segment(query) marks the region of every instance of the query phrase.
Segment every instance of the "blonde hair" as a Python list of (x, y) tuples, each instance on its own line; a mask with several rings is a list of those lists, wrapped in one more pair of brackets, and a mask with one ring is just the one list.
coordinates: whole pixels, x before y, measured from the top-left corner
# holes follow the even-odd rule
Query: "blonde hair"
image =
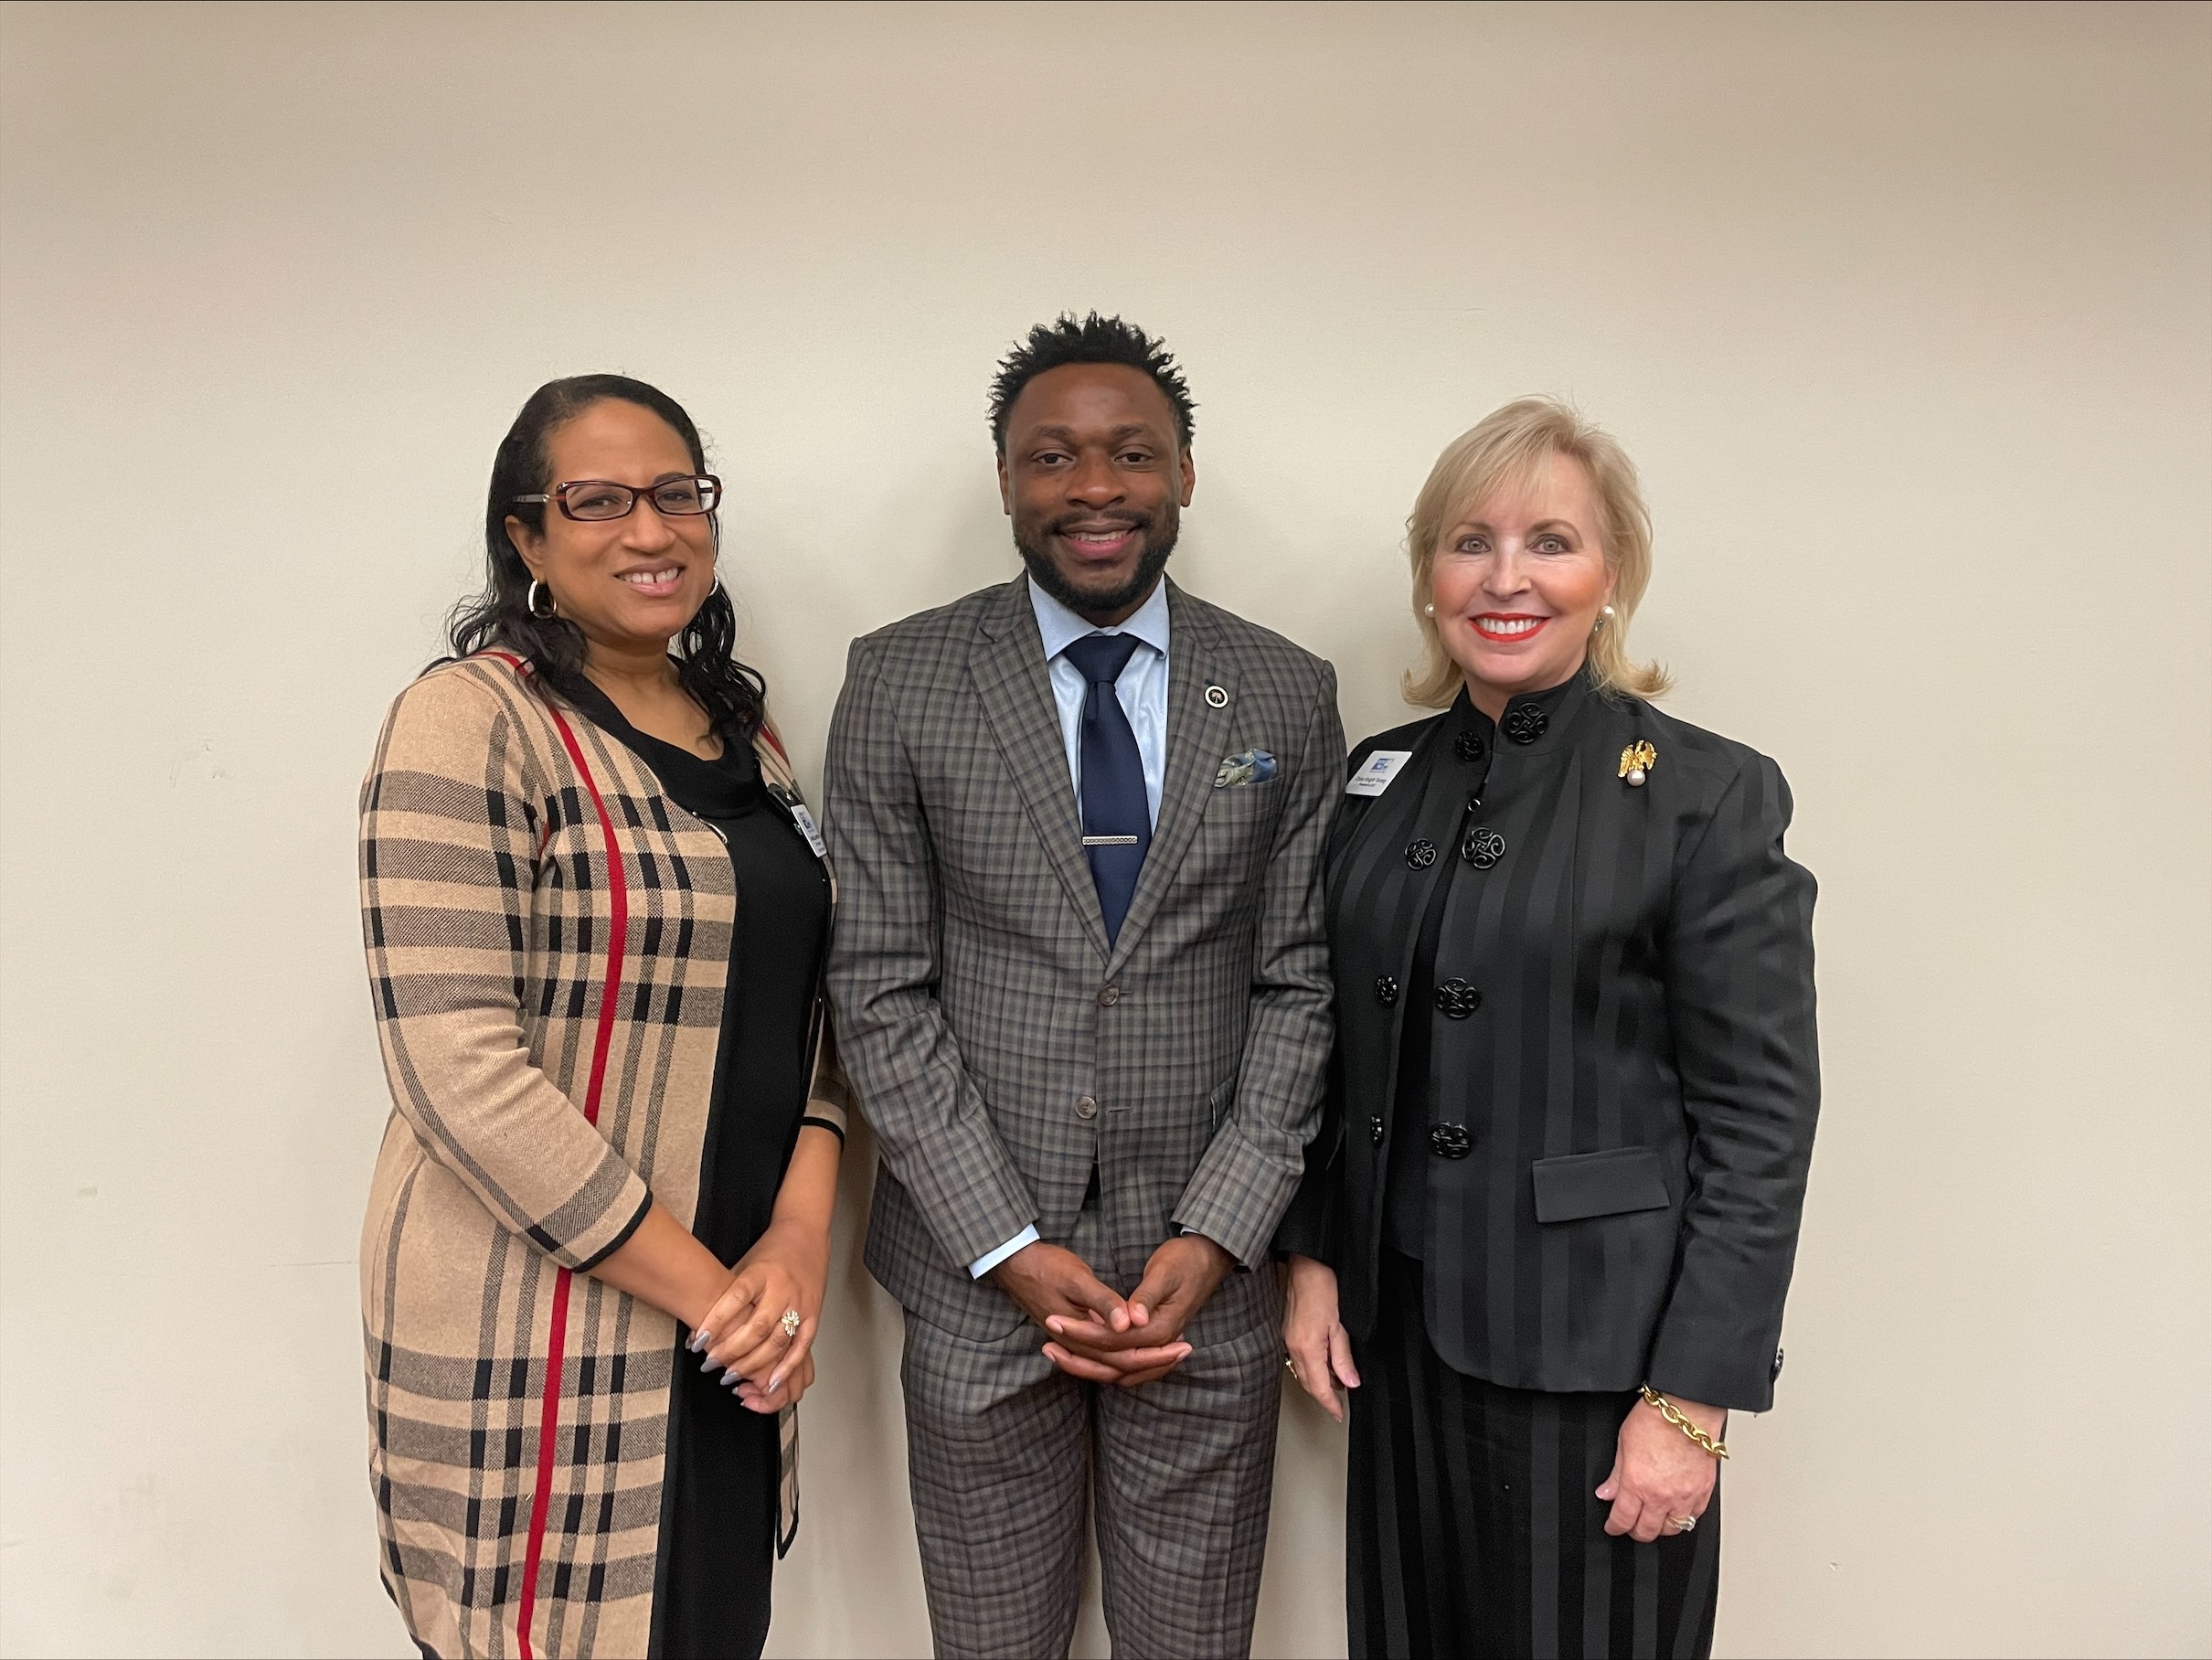
[(1531, 396), (1509, 403), (1451, 442), (1438, 458), (1408, 520), (1408, 548), (1412, 569), (1412, 609), (1424, 642), (1426, 663), (1404, 677), (1404, 696), (1414, 706), (1449, 708), (1465, 681), (1463, 672), (1444, 648), (1430, 606), (1434, 557), (1441, 537), (1464, 513), (1501, 489), (1527, 484), (1553, 454), (1569, 457), (1585, 468), (1600, 502), (1601, 550), (1615, 584), (1610, 602), (1613, 610), (1590, 639), (1585, 671), (1602, 691), (1652, 699), (1665, 694), (1672, 679), (1658, 664), (1636, 664), (1627, 654), (1627, 628), (1652, 576), (1651, 526), (1633, 465), (1615, 440), (1568, 405), (1553, 399)]

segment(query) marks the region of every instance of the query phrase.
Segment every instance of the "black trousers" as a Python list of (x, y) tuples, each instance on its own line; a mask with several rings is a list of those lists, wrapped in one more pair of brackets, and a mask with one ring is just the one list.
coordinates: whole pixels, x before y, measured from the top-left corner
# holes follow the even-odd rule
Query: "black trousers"
[(1385, 1250), (1377, 1324), (1369, 1339), (1354, 1346), (1364, 1387), (1352, 1393), (1347, 1495), (1348, 1649), (1353, 1660), (1526, 1656), (1536, 1660), (1643, 1660), (1709, 1655), (1717, 1600), (1719, 1490), (1694, 1532), (1643, 1544), (1603, 1533), (1610, 1507), (1593, 1495), (1612, 1467), (1618, 1431), (1635, 1393), (1549, 1393), (1507, 1389), (1455, 1372), (1438, 1357), (1425, 1334), (1420, 1263)]

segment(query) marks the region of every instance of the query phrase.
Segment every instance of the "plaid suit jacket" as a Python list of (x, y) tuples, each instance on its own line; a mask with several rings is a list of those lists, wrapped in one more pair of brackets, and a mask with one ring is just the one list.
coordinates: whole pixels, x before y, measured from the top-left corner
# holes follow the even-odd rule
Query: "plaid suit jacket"
[[(1207, 1235), (1248, 1264), (1259, 1261), (1300, 1177), (1333, 1034), (1319, 878), (1322, 850), (1341, 782), (1343, 742), (1331, 666), (1277, 635), (1169, 587), (1171, 639), (1165, 773), (1158, 823), (1131, 908), (1111, 949), (1082, 846), (1077, 801), (1024, 578), (856, 640), (828, 741), (824, 803), (841, 896), (828, 972), (841, 1050), (883, 1150), (866, 1255), (872, 1272), (907, 1308), (945, 1329), (983, 1341), (1010, 1334), (1023, 1316), (1003, 1292), (971, 1279), (967, 1265), (1034, 1223), (1048, 1241), (1069, 1238), (1095, 1165), (1112, 1260), (1090, 1264), (1109, 1283), (1133, 1288), (1151, 1252), (1179, 1226)], [(1250, 750), (1277, 758), (1271, 779), (1222, 763)]]

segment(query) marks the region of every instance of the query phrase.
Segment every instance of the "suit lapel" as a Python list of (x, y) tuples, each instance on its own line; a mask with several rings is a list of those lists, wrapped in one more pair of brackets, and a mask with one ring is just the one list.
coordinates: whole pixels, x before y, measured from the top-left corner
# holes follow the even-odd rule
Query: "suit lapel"
[[(1169, 681), (1164, 779), (1160, 812), (1140, 878), (1108, 964), (1110, 975), (1123, 963), (1160, 906), (1207, 809), (1232, 723), (1238, 684), (1233, 669), (1222, 657), (1218, 636), (1196, 606), (1170, 581)], [(1220, 686), (1228, 696), (1218, 708), (1205, 697), (1208, 686)]]
[(1092, 876), (1081, 848), (1081, 828), (1061, 729), (1050, 686), (1042, 642), (1023, 577), (1007, 585), (998, 604), (986, 614), (970, 665), (971, 675), (992, 733), (1027, 812), (1046, 857), (1061, 884), (1087, 937), (1102, 959), (1108, 952), (1108, 940)]

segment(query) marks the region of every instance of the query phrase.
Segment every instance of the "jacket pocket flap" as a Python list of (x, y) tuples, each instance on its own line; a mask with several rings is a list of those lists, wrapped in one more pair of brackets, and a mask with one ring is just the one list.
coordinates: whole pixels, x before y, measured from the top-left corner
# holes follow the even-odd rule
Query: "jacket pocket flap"
[(1629, 1147), (1548, 1158), (1532, 1164), (1536, 1218), (1540, 1223), (1553, 1223), (1593, 1217), (1668, 1208), (1671, 1202), (1658, 1154), (1649, 1147)]

